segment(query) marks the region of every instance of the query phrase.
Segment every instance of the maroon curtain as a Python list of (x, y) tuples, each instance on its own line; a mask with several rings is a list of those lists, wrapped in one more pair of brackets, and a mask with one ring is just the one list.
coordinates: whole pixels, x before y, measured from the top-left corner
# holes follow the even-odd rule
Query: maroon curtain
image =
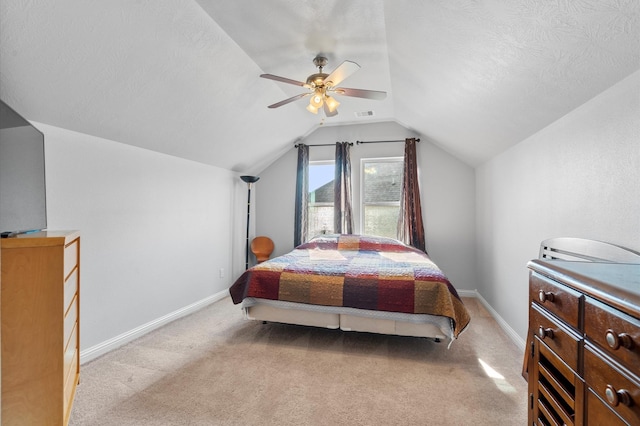
[(405, 142), (404, 165), (404, 171), (397, 233), (398, 239), (407, 244), (426, 252), (426, 246), (421, 206), (417, 166), (416, 143), (415, 138), (408, 138)]
[(350, 142), (336, 142), (335, 161), (334, 198), (334, 232), (340, 234), (353, 234), (353, 219), (351, 201), (352, 201), (351, 180), (350, 147)]

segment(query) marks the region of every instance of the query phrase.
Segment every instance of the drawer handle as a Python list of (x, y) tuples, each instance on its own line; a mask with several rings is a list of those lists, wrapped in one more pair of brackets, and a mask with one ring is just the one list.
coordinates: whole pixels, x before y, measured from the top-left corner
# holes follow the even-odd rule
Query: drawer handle
[(539, 326), (538, 333), (538, 337), (543, 340), (547, 337), (551, 339), (555, 338), (554, 337), (554, 333), (552, 329), (550, 328), (544, 328), (543, 326)]
[(540, 303), (545, 303), (546, 301), (553, 302), (554, 300), (554, 294), (551, 292), (545, 292), (544, 290), (540, 290), (538, 295)]
[(610, 405), (617, 406), (621, 403), (624, 405), (629, 407), (633, 405), (633, 400), (629, 392), (625, 389), (617, 390), (611, 385), (607, 385), (605, 390), (605, 394), (606, 398)]
[(625, 333), (621, 333), (619, 334), (614, 331), (610, 329), (606, 333), (605, 338), (607, 343), (611, 349), (617, 350), (621, 346), (631, 350), (634, 346), (634, 342), (632, 338), (629, 334)]

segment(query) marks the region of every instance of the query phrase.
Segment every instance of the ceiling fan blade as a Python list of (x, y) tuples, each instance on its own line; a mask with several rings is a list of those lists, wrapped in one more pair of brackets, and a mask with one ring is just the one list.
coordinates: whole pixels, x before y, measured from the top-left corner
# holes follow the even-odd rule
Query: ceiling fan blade
[(304, 93), (302, 94), (296, 95), (294, 96), (279, 102), (273, 104), (268, 106), (268, 108), (277, 108), (284, 105), (292, 102), (307, 96), (311, 94), (309, 93)]
[(323, 80), (327, 84), (331, 81), (330, 86), (334, 87), (350, 76), (355, 72), (361, 68), (357, 63), (350, 61), (346, 60), (337, 68)]
[(267, 79), (269, 79), (281, 82), (295, 85), (300, 86), (304, 86), (305, 84), (306, 83), (302, 82), (282, 77), (271, 74), (261, 74), (260, 77)]
[(332, 117), (336, 115), (338, 115), (338, 112), (336, 108), (332, 113), (330, 110), (326, 102), (324, 102), (323, 107), (326, 117)]
[(362, 89), (344, 88), (342, 87), (334, 89), (335, 93), (346, 96), (363, 98), (370, 99), (378, 100), (382, 100), (386, 98), (386, 92), (382, 91), (366, 90)]

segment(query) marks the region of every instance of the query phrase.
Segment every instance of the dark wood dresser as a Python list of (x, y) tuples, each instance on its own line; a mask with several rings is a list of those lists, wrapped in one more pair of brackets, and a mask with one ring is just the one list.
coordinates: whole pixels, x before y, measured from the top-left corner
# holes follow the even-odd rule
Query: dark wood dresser
[(640, 264), (628, 264), (540, 259), (529, 262), (529, 334), (525, 359), (525, 371), (529, 386), (529, 425), (640, 425)]

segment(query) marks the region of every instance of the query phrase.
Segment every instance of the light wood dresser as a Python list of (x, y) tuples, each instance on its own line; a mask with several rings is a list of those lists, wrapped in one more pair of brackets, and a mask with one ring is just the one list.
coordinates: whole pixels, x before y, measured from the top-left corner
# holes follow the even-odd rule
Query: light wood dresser
[(629, 264), (539, 259), (529, 262), (529, 320), (528, 359), (529, 403), (529, 424), (542, 425), (640, 425), (640, 264)]
[(1, 239), (1, 365), (2, 425), (67, 425), (79, 377), (79, 318), (80, 236), (77, 231), (45, 231)]

